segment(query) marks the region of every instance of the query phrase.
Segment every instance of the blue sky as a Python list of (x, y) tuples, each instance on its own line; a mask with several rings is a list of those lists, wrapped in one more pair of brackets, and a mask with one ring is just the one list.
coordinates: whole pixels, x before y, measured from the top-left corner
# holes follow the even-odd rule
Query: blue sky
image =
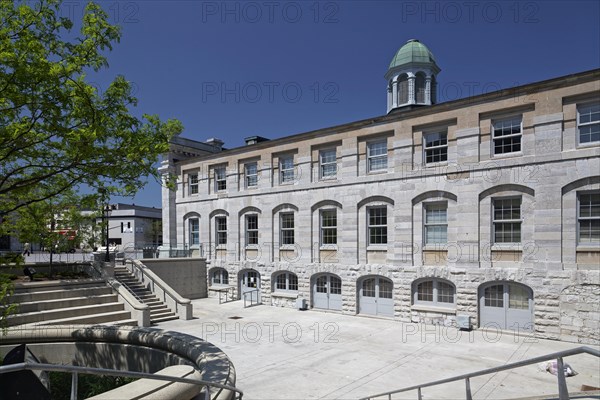
[[(122, 25), (122, 40), (109, 55), (110, 69), (89, 77), (101, 91), (115, 75), (121, 74), (134, 83), (139, 103), (134, 113), (158, 114), (162, 119), (177, 118), (185, 125), (183, 136), (202, 141), (214, 136), (224, 140), (226, 147), (242, 146), (244, 137), (256, 135), (274, 138), (386, 114), (385, 72), (394, 54), (408, 39), (417, 38), (429, 47), (442, 70), (438, 77), (440, 101), (451, 100), (592, 69), (600, 67), (600, 1), (259, 1), (255, 2), (187, 1), (107, 1), (99, 2), (110, 14), (110, 22)], [(134, 198), (116, 200), (160, 207), (160, 187), (152, 181), (146, 189)], [(84, 3), (69, 0), (63, 7), (63, 15), (80, 15)]]

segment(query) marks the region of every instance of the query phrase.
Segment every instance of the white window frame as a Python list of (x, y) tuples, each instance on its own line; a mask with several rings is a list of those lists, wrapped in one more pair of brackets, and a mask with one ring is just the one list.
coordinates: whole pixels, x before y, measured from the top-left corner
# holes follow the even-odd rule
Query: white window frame
[[(258, 214), (247, 214), (245, 217), (245, 246), (247, 247), (258, 246), (258, 237), (259, 233), (258, 222)], [(250, 218), (255, 219), (255, 227), (250, 227)], [(250, 238), (253, 237), (253, 240)]]
[(295, 174), (294, 155), (284, 155), (279, 157), (279, 180), (280, 184), (290, 184), (294, 182), (295, 178)]
[[(387, 142), (386, 138), (381, 140), (368, 141), (366, 145), (367, 149), (367, 173), (376, 173), (383, 172), (387, 171), (388, 167), (388, 155)], [(381, 153), (371, 154), (376, 150), (380, 150), (377, 146), (381, 145), (385, 148), (385, 152)], [(379, 162), (379, 160), (384, 160), (381, 165), (374, 168), (374, 164)]]
[[(492, 222), (492, 240), (494, 244), (503, 245), (518, 244), (522, 243), (522, 196), (511, 196), (507, 197), (492, 198), (492, 212), (491, 216)], [(510, 201), (519, 200), (519, 218), (496, 219), (495, 215), (497, 207), (496, 202), (505, 201)], [(497, 241), (496, 236), (497, 224), (519, 224), (519, 241)]]
[[(324, 248), (332, 246), (336, 246), (338, 242), (338, 226), (337, 209), (333, 208), (324, 209), (319, 211), (320, 243), (320, 247)], [(335, 225), (331, 225), (325, 226), (323, 222), (327, 214), (332, 214), (335, 219)], [(326, 243), (326, 238), (330, 237), (334, 239), (330, 243)], [(327, 235), (325, 232), (332, 231), (332, 235)]]
[[(273, 291), (275, 292), (298, 293), (298, 276), (292, 272), (287, 271), (276, 274), (273, 280)], [(279, 287), (281, 283), (283, 283), (283, 287)], [(295, 279), (295, 282), (292, 282), (292, 278)], [(281, 279), (282, 276), (285, 279)]]
[(244, 164), (245, 186), (245, 188), (254, 188), (258, 186), (258, 162), (250, 162)]
[[(337, 176), (337, 157), (336, 148), (327, 148), (319, 151), (319, 178), (322, 180), (335, 179)], [(333, 155), (333, 160), (330, 159), (331, 155)], [(333, 172), (329, 171), (332, 167)]]
[[(491, 154), (496, 157), (500, 157), (510, 155), (521, 154), (523, 149), (523, 120), (522, 115), (498, 119), (492, 122), (492, 127)], [(517, 138), (519, 139), (519, 150), (513, 150), (508, 152), (496, 153), (496, 142), (508, 139), (513, 140)], [(496, 133), (510, 128), (511, 133), (499, 135)], [(516, 121), (518, 121), (518, 132), (512, 133), (512, 130), (517, 126)], [(515, 145), (512, 143), (511, 147)]]
[[(367, 246), (387, 246), (389, 238), (388, 235), (388, 209), (386, 205), (382, 205), (380, 206), (371, 206), (367, 208), (366, 217), (367, 215)], [(371, 224), (371, 213), (377, 210), (385, 210), (385, 224)], [(383, 229), (381, 228), (385, 228), (385, 241), (380, 243), (371, 241), (371, 230)], [(383, 235), (380, 236), (383, 237)]]
[[(214, 220), (215, 232), (215, 244), (218, 248), (218, 246), (227, 246), (227, 217), (222, 215), (218, 216), (215, 216)], [(224, 221), (224, 230), (221, 225), (219, 221)]]
[[(199, 218), (189, 218), (188, 220), (189, 238), (189, 243), (190, 247), (193, 246), (199, 246), (200, 244), (200, 239), (199, 235), (200, 233), (200, 229)], [(193, 225), (195, 224), (196, 225), (195, 230), (193, 226)]]
[[(600, 138), (597, 140), (592, 140), (584, 142), (581, 141), (582, 133), (582, 128), (588, 128), (592, 129), (596, 126), (599, 131), (600, 129), (600, 102), (595, 102), (591, 103), (588, 103), (577, 105), (577, 141), (578, 145), (584, 146), (593, 145), (600, 143)], [(582, 114), (585, 115), (584, 111), (589, 111), (590, 117), (594, 115), (598, 115), (597, 119), (591, 119), (590, 121), (582, 122), (581, 121)]]
[[(280, 247), (292, 246), (295, 245), (295, 214), (292, 212), (281, 212), (279, 216), (280, 230)], [(284, 227), (283, 220), (287, 217), (291, 217), (292, 227)], [(284, 233), (291, 232), (291, 238), (293, 239), (291, 243), (287, 243), (290, 241), (285, 237), (289, 237)], [(286, 239), (284, 242), (284, 237)]]
[[(455, 308), (457, 295), (456, 292), (456, 286), (452, 282), (441, 279), (434, 278), (430, 279), (423, 279), (415, 281), (412, 286), (412, 304), (418, 306), (428, 306), (444, 308)], [(429, 282), (431, 282), (432, 290), (432, 301), (419, 299), (420, 292), (419, 291), (419, 286)], [(440, 284), (448, 285), (452, 290), (452, 302), (439, 301), (442, 296), (446, 297), (444, 294), (440, 293)]]
[(192, 195), (197, 195), (199, 192), (199, 186), (198, 173), (192, 173), (188, 175), (189, 194)]
[[(434, 202), (430, 203), (423, 203), (423, 244), (426, 246), (437, 246), (444, 245), (448, 243), (448, 202)], [(429, 241), (427, 232), (430, 227), (441, 227), (445, 228), (445, 233), (446, 241)], [(441, 222), (428, 222), (428, 212), (437, 211), (441, 210), (441, 209), (445, 210), (445, 221)]]
[[(447, 163), (448, 159), (448, 135), (446, 131), (440, 131), (434, 132), (425, 133), (423, 137), (423, 165), (432, 165), (443, 163)], [(442, 144), (428, 145), (428, 139), (431, 139), (437, 135), (441, 136), (437, 140), (446, 142)], [(427, 161), (428, 157), (428, 152), (432, 152), (432, 157), (444, 158), (437, 161)], [(437, 151), (441, 152), (439, 155), (433, 154), (437, 152)], [(434, 139), (432, 142), (437, 142)]]
[[(220, 167), (215, 167), (213, 168), (214, 178), (215, 182), (214, 185), (215, 192), (223, 192), (227, 190), (227, 178), (226, 167), (224, 166), (218, 166)], [(219, 186), (222, 184), (222, 187)]]
[(581, 231), (581, 226), (582, 222), (587, 221), (591, 222), (600, 220), (600, 215), (596, 216), (595, 215), (583, 216), (581, 215), (582, 205), (582, 196), (600, 196), (600, 192), (592, 191), (594, 192), (581, 192), (577, 193), (577, 246), (587, 246), (596, 247), (600, 245), (600, 240), (591, 240), (591, 236), (588, 240), (582, 240)]

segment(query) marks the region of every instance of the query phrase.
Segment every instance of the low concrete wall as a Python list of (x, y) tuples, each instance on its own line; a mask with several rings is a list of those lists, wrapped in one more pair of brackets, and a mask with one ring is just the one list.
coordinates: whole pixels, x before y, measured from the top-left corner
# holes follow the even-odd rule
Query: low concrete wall
[(190, 299), (207, 298), (207, 282), (206, 261), (202, 258), (177, 258), (175, 259), (146, 259), (140, 260), (143, 264), (158, 276), (181, 296)]

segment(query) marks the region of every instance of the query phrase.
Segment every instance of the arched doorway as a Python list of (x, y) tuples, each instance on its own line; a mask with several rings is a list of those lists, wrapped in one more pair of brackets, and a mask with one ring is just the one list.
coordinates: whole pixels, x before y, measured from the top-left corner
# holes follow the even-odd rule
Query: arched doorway
[(336, 275), (327, 273), (315, 276), (312, 283), (312, 292), (313, 296), (312, 300), (314, 308), (333, 310), (342, 310), (341, 279)]
[(506, 330), (521, 331), (533, 331), (533, 293), (532, 289), (525, 285), (519, 283), (511, 282), (494, 281), (486, 283), (480, 286), (479, 293), (479, 326)]
[(358, 300), (358, 309), (360, 314), (374, 315), (379, 316), (394, 317), (393, 282), (385, 277), (377, 276), (370, 276), (362, 279), (357, 282)]
[(260, 274), (255, 270), (244, 270), (239, 273), (239, 286), (240, 298), (242, 299), (247, 298), (245, 299), (254, 303), (260, 303)]

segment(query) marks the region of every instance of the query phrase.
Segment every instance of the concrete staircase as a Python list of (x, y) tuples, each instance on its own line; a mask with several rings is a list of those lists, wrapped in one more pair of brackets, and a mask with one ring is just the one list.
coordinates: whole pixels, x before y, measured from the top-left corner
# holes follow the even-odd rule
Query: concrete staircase
[(148, 305), (150, 309), (150, 319), (153, 324), (166, 321), (178, 319), (179, 317), (162, 301), (149, 289), (145, 286), (124, 266), (115, 266), (114, 273), (115, 279), (126, 287), (127, 287), (130, 292), (143, 303)]
[(126, 325), (137, 326), (137, 321), (131, 318), (131, 313), (125, 309), (123, 304), (102, 279), (81, 279), (70, 281), (44, 281), (20, 283), (15, 285), (15, 290), (9, 301), (18, 305), (17, 313), (8, 317), (7, 321), (9, 326), (17, 326), (75, 324)]

